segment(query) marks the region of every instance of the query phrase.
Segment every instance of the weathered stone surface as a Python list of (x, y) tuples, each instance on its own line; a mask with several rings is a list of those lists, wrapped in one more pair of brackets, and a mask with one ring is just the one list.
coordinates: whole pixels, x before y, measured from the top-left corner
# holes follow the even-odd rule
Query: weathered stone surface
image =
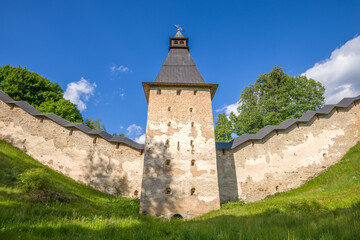
[[(0, 137), (49, 167), (80, 182), (90, 185), (102, 191), (127, 197), (141, 197), (141, 210), (153, 215), (161, 215), (170, 216), (176, 213), (185, 213), (189, 216), (200, 214), (219, 207), (219, 196), (221, 201), (235, 200), (239, 198), (247, 202), (256, 201), (275, 193), (289, 190), (297, 187), (324, 171), (330, 166), (339, 161), (346, 152), (360, 140), (360, 103), (357, 99), (347, 108), (336, 108), (327, 115), (315, 116), (309, 122), (296, 124), (285, 130), (274, 131), (263, 139), (258, 141), (248, 141), (232, 149), (215, 149), (211, 104), (211, 94), (208, 88), (198, 88), (195, 96), (192, 88), (182, 87), (180, 96), (176, 94), (178, 87), (171, 88), (167, 86), (158, 95), (156, 88), (151, 89), (149, 101), (149, 115), (147, 130), (146, 148), (141, 150), (122, 144), (111, 143), (102, 138), (86, 134), (79, 130), (63, 127), (48, 118), (42, 119), (31, 115), (19, 107), (0, 101)], [(167, 187), (171, 189), (171, 194), (166, 194)]]
[(347, 108), (334, 109), (329, 115), (315, 117), (309, 123), (295, 125), (288, 129), (283, 131), (274, 132), (261, 141), (248, 142), (233, 149), (225, 149), (225, 155), (221, 149), (217, 150), (218, 169), (220, 194), (222, 201), (226, 201), (236, 199), (237, 197), (247, 202), (257, 201), (275, 193), (289, 190), (298, 187), (310, 179), (318, 175), (332, 165), (339, 161), (348, 150), (360, 140), (360, 106), (355, 102)]
[[(150, 88), (145, 148), (144, 167), (140, 211), (156, 216), (167, 215), (175, 213), (186, 212), (194, 214), (201, 214), (220, 207), (219, 199), (214, 132), (210, 90), (206, 88), (179, 87), (164, 86), (160, 88), (154, 87)], [(178, 89), (182, 90), (178, 96), (177, 92)], [(197, 90), (196, 95), (193, 90)]]
[[(0, 138), (5, 140), (47, 166), (79, 182), (90, 185), (102, 191), (114, 194), (120, 194), (127, 197), (140, 197), (143, 156), (140, 151), (121, 144), (118, 148), (116, 144), (108, 142), (101, 138), (97, 138), (94, 142), (94, 138), (78, 130), (70, 130), (61, 126), (50, 120), (46, 119), (41, 120), (27, 113), (19, 107), (12, 107), (1, 101), (0, 102)], [(139, 194), (134, 194), (136, 190)]]

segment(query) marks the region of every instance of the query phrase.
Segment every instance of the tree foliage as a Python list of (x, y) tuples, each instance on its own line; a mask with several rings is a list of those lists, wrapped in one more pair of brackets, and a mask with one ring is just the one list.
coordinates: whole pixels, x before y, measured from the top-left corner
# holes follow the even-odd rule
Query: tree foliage
[(232, 124), (230, 120), (227, 117), (225, 113), (223, 113), (218, 115), (218, 118), (215, 123), (215, 138), (216, 142), (228, 142), (232, 140), (231, 133), (232, 135)]
[(85, 125), (92, 129), (97, 130), (101, 130), (106, 131), (105, 125), (99, 122), (101, 121), (100, 119), (92, 120), (92, 118), (88, 117), (90, 118), (87, 118), (84, 122)]
[[(255, 133), (259, 130), (267, 125), (276, 125), (288, 119), (301, 117), (306, 111), (319, 109), (324, 103), (324, 95), (325, 88), (321, 83), (303, 76), (292, 77), (285, 74), (281, 67), (274, 67), (270, 72), (259, 76), (255, 83), (248, 86), (242, 91), (239, 101), (238, 113), (241, 113), (237, 116), (232, 112), (229, 117), (231, 123), (232, 133), (239, 135), (246, 133)], [(222, 125), (217, 127), (219, 130), (225, 126)]]
[(46, 78), (34, 72), (27, 71), (26, 67), (22, 68), (21, 66), (17, 67), (12, 67), (7, 65), (0, 68), (0, 89), (6, 93), (12, 98), (17, 101), (25, 101), (44, 113), (53, 113), (71, 122), (82, 122), (83, 120), (79, 111), (73, 103), (63, 98), (63, 89), (56, 83), (52, 83)]
[(116, 133), (116, 132), (111, 135), (114, 136), (125, 137), (125, 134), (123, 133)]

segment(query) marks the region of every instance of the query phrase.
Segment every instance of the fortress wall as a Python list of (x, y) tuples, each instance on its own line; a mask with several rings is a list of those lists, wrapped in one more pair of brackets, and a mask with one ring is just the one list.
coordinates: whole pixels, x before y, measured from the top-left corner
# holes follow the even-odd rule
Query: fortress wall
[(222, 201), (232, 200), (238, 198), (248, 202), (256, 201), (264, 198), (269, 195), (299, 187), (308, 180), (318, 175), (332, 165), (339, 161), (350, 148), (360, 141), (360, 102), (356, 101), (346, 108), (335, 108), (329, 114), (314, 116), (309, 122), (296, 124), (285, 130), (274, 131), (261, 140), (255, 141), (248, 141), (232, 149), (225, 149), (225, 156), (222, 149), (217, 149), (217, 155), (220, 195)]
[[(143, 163), (143, 156), (142, 151), (135, 149), (121, 143), (117, 149), (117, 144), (109, 142), (100, 137), (92, 136), (74, 128), (65, 128), (46, 118), (41, 119), (33, 116), (16, 106), (12, 107), (0, 100), (0, 138), (12, 144), (43, 164), (79, 182), (90, 185), (101, 191), (113, 194), (120, 194), (127, 197), (140, 197), (141, 182)], [(138, 191), (137, 196), (135, 191)]]

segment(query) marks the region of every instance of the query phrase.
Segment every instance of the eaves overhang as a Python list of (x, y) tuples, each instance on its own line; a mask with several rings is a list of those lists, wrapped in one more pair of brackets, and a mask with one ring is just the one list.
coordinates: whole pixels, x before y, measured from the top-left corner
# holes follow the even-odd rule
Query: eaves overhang
[(211, 93), (211, 100), (212, 100), (218, 87), (218, 84), (213, 84), (193, 83), (181, 83), (161, 82), (142, 82), (147, 102), (149, 102), (149, 96), (150, 88), (153, 87), (158, 87), (167, 86), (172, 87), (170, 86), (179, 87), (192, 87), (209, 88)]

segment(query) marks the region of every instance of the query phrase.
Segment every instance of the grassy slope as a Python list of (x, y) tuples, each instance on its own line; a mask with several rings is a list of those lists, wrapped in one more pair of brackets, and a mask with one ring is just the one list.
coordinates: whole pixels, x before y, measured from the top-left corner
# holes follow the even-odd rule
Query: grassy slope
[[(297, 189), (281, 194), (277, 194), (259, 202), (244, 205), (240, 202), (223, 204), (221, 210), (211, 212), (190, 221), (173, 220), (169, 222), (163, 219), (158, 219), (138, 214), (139, 200), (110, 196), (78, 183), (42, 165), (17, 149), (0, 140), (0, 239), (156, 239), (357, 239), (360, 235), (360, 143), (353, 147), (341, 161), (316, 178)], [(19, 173), (33, 167), (41, 167), (46, 169), (55, 181), (57, 191), (74, 198), (70, 203), (62, 203), (56, 202), (48, 204), (31, 203), (26, 200), (27, 196), (16, 187), (16, 179)]]

